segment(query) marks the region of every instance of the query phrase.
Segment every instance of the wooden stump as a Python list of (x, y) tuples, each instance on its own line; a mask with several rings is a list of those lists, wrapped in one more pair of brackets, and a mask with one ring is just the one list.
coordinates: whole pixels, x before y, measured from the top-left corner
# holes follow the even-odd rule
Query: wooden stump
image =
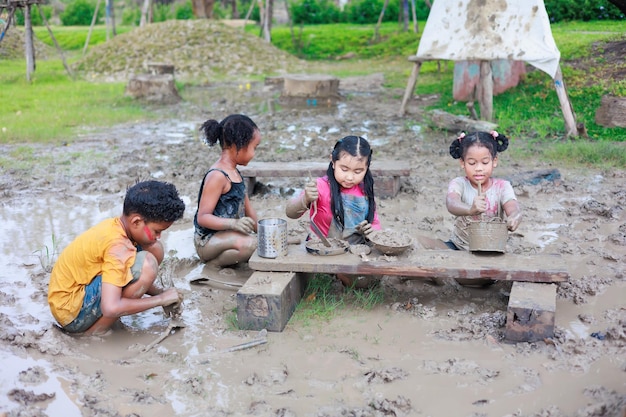
[(132, 75), (127, 85), (125, 94), (137, 99), (168, 104), (178, 103), (181, 99), (175, 85), (173, 75), (169, 74), (156, 75), (144, 74)]
[(621, 97), (606, 95), (602, 97), (600, 107), (597, 109), (595, 117), (595, 122), (599, 125), (606, 127), (626, 127), (626, 97)]
[(297, 101), (308, 100), (307, 104), (312, 103), (311, 100), (315, 100), (315, 105), (333, 103), (337, 101), (340, 97), (338, 92), (339, 84), (339, 79), (331, 76), (321, 75), (297, 74), (293, 75), (286, 75), (284, 78), (283, 87), (281, 95), (281, 100), (293, 100)]

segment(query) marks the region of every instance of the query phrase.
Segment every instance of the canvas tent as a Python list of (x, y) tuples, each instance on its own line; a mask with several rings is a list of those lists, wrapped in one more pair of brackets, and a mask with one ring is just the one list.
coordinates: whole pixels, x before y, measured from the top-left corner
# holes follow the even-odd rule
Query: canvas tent
[(565, 89), (560, 68), (560, 54), (552, 35), (548, 17), (543, 0), (435, 0), (423, 32), (416, 55), (410, 58), (415, 64), (406, 89), (400, 113), (404, 114), (407, 102), (414, 90), (421, 63), (428, 60), (450, 60), (454, 61), (477, 60), (481, 62), (481, 80), (478, 99), (481, 106), (481, 116), (487, 112), (490, 117), (492, 94), (492, 83), (489, 62), (503, 59), (525, 62), (548, 74), (553, 80), (561, 105), (568, 135), (576, 134), (576, 123)]

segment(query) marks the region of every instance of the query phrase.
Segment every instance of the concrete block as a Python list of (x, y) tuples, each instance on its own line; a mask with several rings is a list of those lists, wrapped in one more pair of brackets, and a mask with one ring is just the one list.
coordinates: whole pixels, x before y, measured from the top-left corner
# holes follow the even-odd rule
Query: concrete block
[(271, 272), (255, 271), (237, 293), (237, 316), (238, 324), (241, 329), (254, 330), (282, 331), (293, 313), (305, 290), (306, 282), (304, 274), (292, 272)]
[(506, 340), (513, 342), (532, 342), (554, 337), (556, 301), (556, 285), (544, 283), (524, 282), (517, 281), (513, 283), (508, 305), (505, 335)]

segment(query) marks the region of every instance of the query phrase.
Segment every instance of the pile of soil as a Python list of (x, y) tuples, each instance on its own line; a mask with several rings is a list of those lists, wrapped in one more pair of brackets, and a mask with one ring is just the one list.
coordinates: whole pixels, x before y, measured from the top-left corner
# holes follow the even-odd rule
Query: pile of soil
[(74, 69), (85, 73), (88, 79), (126, 81), (130, 74), (145, 73), (150, 62), (175, 64), (175, 75), (178, 80), (205, 84), (226, 77), (248, 77), (261, 74), (272, 75), (298, 71), (306, 67), (305, 63), (265, 42), (258, 37), (245, 33), (242, 29), (229, 26), (215, 20), (199, 19), (197, 20), (175, 20), (151, 24), (117, 36), (108, 42), (91, 48), (86, 56), (74, 64)]
[[(12, 25), (8, 30), (0, 43), (0, 60), (5, 59), (24, 59), (25, 55), (25, 33), (23, 27), (16, 27)], [(33, 39), (33, 44), (35, 51), (35, 59), (47, 59), (55, 56), (55, 50), (35, 37)], [(4, 25), (2, 25), (1, 29), (4, 29)]]

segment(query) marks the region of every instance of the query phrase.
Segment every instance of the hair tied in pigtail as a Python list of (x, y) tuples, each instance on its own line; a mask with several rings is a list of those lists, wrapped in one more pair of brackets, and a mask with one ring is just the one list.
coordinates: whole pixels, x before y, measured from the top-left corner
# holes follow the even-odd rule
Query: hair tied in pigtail
[(458, 137), (459, 138), (457, 138), (460, 143), (464, 137), (465, 138), (466, 135), (465, 132), (461, 132)]

